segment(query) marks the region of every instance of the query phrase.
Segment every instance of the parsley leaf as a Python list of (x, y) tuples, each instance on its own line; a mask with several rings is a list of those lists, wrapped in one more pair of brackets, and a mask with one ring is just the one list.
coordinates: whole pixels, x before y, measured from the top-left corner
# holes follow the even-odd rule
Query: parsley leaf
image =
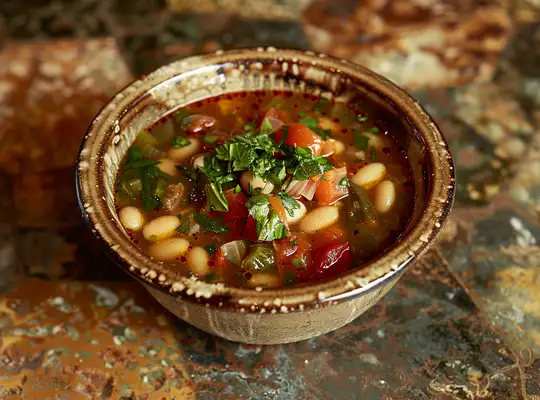
[(266, 195), (257, 195), (249, 199), (246, 204), (250, 215), (256, 220), (256, 228), (258, 240), (265, 241), (270, 241), (287, 237), (289, 234), (283, 222), (272, 208)]
[(187, 139), (185, 137), (179, 136), (172, 139), (172, 144), (173, 148), (180, 148), (188, 146), (191, 142)]
[(241, 192), (242, 192), (242, 190), (241, 186), (237, 184), (235, 188), (234, 189), (235, 194), (237, 194)]
[(188, 216), (176, 230), (179, 233), (188, 235), (190, 231), (190, 222), (191, 216)]
[(376, 161), (376, 151), (375, 147), (371, 147), (371, 161)]
[(216, 219), (212, 219), (212, 218), (205, 214), (194, 214), (194, 218), (196, 222), (200, 225), (203, 232), (224, 233), (230, 231), (227, 225), (224, 224), (220, 221), (224, 218), (221, 217)]
[(357, 148), (360, 149), (367, 149), (369, 141), (369, 138), (363, 135), (359, 132), (356, 132), (354, 139), (354, 143)]
[(216, 136), (204, 136), (203, 139), (204, 142), (208, 144), (213, 144), (219, 138)]
[(303, 259), (301, 258), (296, 258), (292, 260), (292, 265), (297, 269), (303, 268), (305, 267), (305, 263)]
[(331, 138), (331, 131), (329, 130), (325, 130), (317, 127), (318, 123), (320, 122), (316, 119), (311, 117), (301, 118), (300, 123), (301, 123), (306, 126), (324, 140)]
[(295, 283), (297, 278), (295, 274), (289, 271), (285, 271), (285, 279), (284, 286), (288, 286), (293, 284)]
[(363, 122), (367, 121), (368, 118), (366, 117), (368, 116), (360, 115), (357, 118), (357, 119), (359, 122)]
[(206, 210), (211, 211), (228, 211), (228, 202), (223, 192), (222, 185), (214, 183), (210, 183), (205, 185), (206, 201)]
[(217, 250), (215, 244), (211, 243), (204, 246), (209, 255), (211, 255), (215, 254)]
[(163, 195), (163, 191), (167, 181), (164, 177), (164, 175), (157, 166), (153, 165), (146, 168), (141, 169), (141, 179), (142, 185), (141, 196), (142, 206), (144, 210), (148, 211), (160, 208), (162, 204), (161, 199)]
[(260, 133), (263, 134), (268, 134), (272, 132), (272, 125), (268, 119), (266, 118), (264, 118), (260, 128)]
[(281, 192), (276, 195), (280, 199), (283, 206), (286, 210), (289, 215), (289, 216), (294, 217), (294, 210), (299, 209), (300, 209), (300, 205), (299, 204), (296, 200), (286, 193), (285, 192)]
[(338, 186), (343, 187), (345, 187), (349, 185), (349, 181), (347, 177), (344, 177), (339, 181)]
[(371, 128), (370, 127), (369, 131), (374, 134), (378, 134), (380, 131), (378, 127), (375, 126)]

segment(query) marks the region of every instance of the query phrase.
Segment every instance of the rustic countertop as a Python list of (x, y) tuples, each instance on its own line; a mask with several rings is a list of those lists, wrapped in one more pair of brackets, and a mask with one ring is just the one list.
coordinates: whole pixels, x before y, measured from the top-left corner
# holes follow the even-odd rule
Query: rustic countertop
[[(30, 1), (0, 4), (0, 244), (0, 351), (0, 399), (294, 399), (540, 399), (540, 54), (540, 4), (537, 0), (445, 2), (380, 2), (344, 0), (199, 0), (138, 0)], [(79, 143), (91, 119), (108, 98), (138, 75), (176, 58), (222, 48), (269, 46), (322, 50), (369, 65), (409, 89), (436, 120), (451, 145), (456, 160), (458, 188), (455, 207), (437, 247), (409, 271), (384, 299), (354, 322), (329, 334), (300, 343), (270, 347), (240, 345), (215, 338), (173, 318), (143, 290), (95, 250), (92, 235), (82, 226), (74, 194), (73, 170)]]

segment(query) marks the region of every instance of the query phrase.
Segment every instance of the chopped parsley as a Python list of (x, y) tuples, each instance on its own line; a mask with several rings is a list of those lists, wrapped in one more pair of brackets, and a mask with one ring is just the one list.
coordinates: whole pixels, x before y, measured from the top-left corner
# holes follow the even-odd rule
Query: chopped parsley
[(261, 241), (270, 241), (283, 238), (289, 235), (284, 223), (270, 205), (269, 198), (265, 195), (261, 194), (250, 198), (246, 203), (250, 215), (256, 220), (256, 225), (257, 239)]
[(216, 279), (217, 279), (217, 275), (214, 273), (209, 273), (205, 276), (205, 280), (208, 281), (212, 281)]
[(363, 135), (359, 132), (356, 132), (354, 139), (354, 143), (357, 148), (360, 149), (367, 149), (369, 141), (369, 138)]
[(190, 217), (189, 215), (176, 230), (178, 233), (185, 234), (189, 234), (191, 225), (190, 222)]
[(234, 110), (231, 112), (231, 116), (232, 114), (233, 116), (237, 114), (238, 112), (238, 110)]
[(298, 246), (298, 245), (297, 241), (293, 240), (292, 239), (289, 243), (289, 245), (294, 246)]
[(255, 128), (255, 124), (254, 122), (250, 122), (246, 124), (245, 124), (243, 128), (245, 129), (243, 130), (247, 132), (249, 131), (253, 131)]
[(375, 147), (371, 147), (371, 161), (376, 161), (376, 151)]
[(215, 143), (218, 138), (217, 136), (204, 136), (203, 138), (204, 142), (208, 144), (212, 144)]
[(294, 148), (294, 152), (291, 156), (288, 162), (287, 172), (292, 173), (292, 180), (305, 180), (317, 175), (320, 175), (332, 169), (332, 164), (327, 158), (320, 156), (314, 157), (311, 149), (307, 148), (298, 147)]
[(307, 113), (305, 112), (299, 112), (299, 114), (298, 114), (301, 118), (307, 116)]
[(367, 119), (367, 116), (361, 115), (362, 116), (358, 116), (357, 119), (359, 122), (363, 122), (367, 121), (368, 117)]
[(188, 146), (190, 143), (190, 141), (184, 137), (180, 136), (179, 136), (172, 139), (172, 144), (173, 148), (182, 148)]
[(215, 183), (205, 184), (206, 204), (206, 210), (211, 211), (228, 211), (228, 202), (225, 196), (221, 185)]
[(289, 271), (285, 271), (285, 280), (284, 285), (286, 286), (293, 285), (296, 281), (297, 278), (295, 274)]
[(374, 134), (378, 134), (380, 131), (378, 127), (375, 126), (371, 128), (370, 127), (369, 131)]
[(296, 258), (292, 260), (292, 265), (297, 269), (303, 268), (305, 267), (305, 263), (303, 259), (301, 258)]
[(300, 123), (306, 126), (324, 140), (326, 140), (332, 137), (331, 135), (331, 131), (326, 129), (322, 129), (318, 127), (319, 122), (317, 119), (310, 117), (305, 117), (300, 120)]
[(204, 246), (204, 247), (210, 256), (211, 255), (215, 254), (217, 250), (215, 244), (211, 243), (209, 244)]
[(344, 177), (339, 181), (338, 186), (343, 187), (348, 186), (349, 182), (348, 178), (346, 177)]
[(241, 192), (242, 190), (241, 186), (237, 184), (234, 190), (235, 194), (237, 194)]
[(214, 219), (205, 214), (194, 214), (194, 218), (196, 222), (200, 225), (203, 232), (224, 233), (230, 231), (229, 227), (221, 222), (223, 218), (221, 217)]
[(294, 210), (299, 209), (300, 209), (300, 205), (299, 204), (296, 200), (286, 193), (285, 192), (281, 192), (276, 195), (280, 199), (283, 206), (286, 210), (289, 215), (289, 216), (294, 217)]

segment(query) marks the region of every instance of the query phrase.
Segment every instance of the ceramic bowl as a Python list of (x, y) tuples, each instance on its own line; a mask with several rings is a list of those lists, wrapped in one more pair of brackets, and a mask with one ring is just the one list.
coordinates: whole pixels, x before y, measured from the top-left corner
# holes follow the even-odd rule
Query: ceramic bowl
[[(347, 324), (372, 306), (393, 287), (408, 266), (424, 253), (433, 243), (445, 222), (453, 201), (454, 189), (454, 175), (452, 158), (447, 144), (433, 121), (417, 102), (397, 86), (371, 71), (347, 61), (309, 52), (260, 48), (223, 52), (187, 58), (167, 65), (136, 81), (116, 95), (101, 111), (91, 125), (82, 143), (77, 165), (77, 188), (80, 208), (95, 235), (106, 247), (115, 261), (126, 271), (139, 280), (160, 303), (178, 317), (203, 330), (233, 341), (257, 344), (272, 344), (298, 341), (326, 333)], [(276, 89), (315, 94), (326, 93), (345, 101), (359, 103), (384, 128), (394, 132), (407, 153), (412, 166), (415, 183), (415, 205), (412, 217), (404, 233), (394, 245), (364, 266), (327, 280), (299, 286), (276, 289), (255, 290), (207, 283), (183, 276), (146, 255), (129, 240), (115, 213), (114, 184), (121, 160), (139, 132), (164, 116), (187, 104), (224, 93), (266, 89)]]

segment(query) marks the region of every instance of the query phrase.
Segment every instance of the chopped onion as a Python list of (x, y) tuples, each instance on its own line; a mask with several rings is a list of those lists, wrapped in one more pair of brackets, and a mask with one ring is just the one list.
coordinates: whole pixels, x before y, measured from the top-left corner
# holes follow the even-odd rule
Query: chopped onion
[(284, 122), (279, 119), (272, 117), (265, 117), (265, 121), (266, 119), (270, 124), (272, 128), (270, 132), (271, 133), (275, 132), (281, 128), (284, 124)]
[(192, 115), (184, 118), (181, 123), (181, 128), (185, 131), (189, 131), (193, 133), (197, 133), (205, 129), (210, 128), (214, 126), (216, 122), (215, 118), (211, 116), (203, 115), (195, 114), (197, 115)]
[(293, 180), (286, 189), (286, 193), (292, 197), (297, 199), (303, 196), (308, 200), (312, 200), (318, 185), (318, 181), (314, 181), (310, 179), (306, 179), (301, 181)]
[(245, 240), (237, 240), (226, 243), (219, 248), (223, 254), (228, 262), (239, 267), (246, 256), (249, 246), (249, 241)]
[(333, 139), (327, 139), (323, 144), (321, 148), (321, 155), (324, 157), (328, 157), (335, 153), (335, 147), (336, 149), (335, 140)]

